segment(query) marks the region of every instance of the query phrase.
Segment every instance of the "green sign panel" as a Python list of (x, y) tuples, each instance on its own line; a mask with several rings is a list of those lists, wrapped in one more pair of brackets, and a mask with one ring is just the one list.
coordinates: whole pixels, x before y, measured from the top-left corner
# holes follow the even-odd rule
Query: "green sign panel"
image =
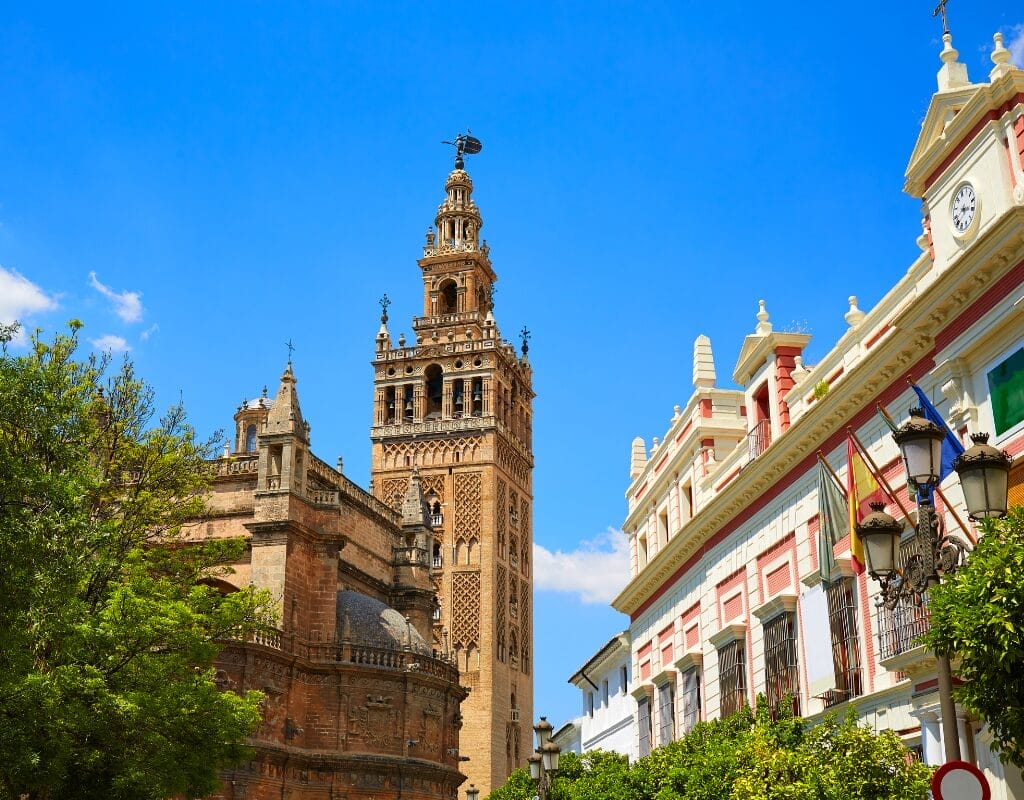
[(1024, 348), (1017, 351), (988, 373), (988, 380), (996, 432), (997, 436), (1008, 430), (1024, 419)]

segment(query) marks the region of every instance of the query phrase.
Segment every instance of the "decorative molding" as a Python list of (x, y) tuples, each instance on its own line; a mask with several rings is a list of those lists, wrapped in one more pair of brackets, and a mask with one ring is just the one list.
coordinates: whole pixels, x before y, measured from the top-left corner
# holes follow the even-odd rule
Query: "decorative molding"
[(716, 650), (720, 649), (726, 645), (734, 641), (745, 641), (748, 626), (746, 622), (734, 622), (726, 625), (718, 632), (710, 636), (708, 640)]
[(752, 613), (763, 623), (783, 613), (791, 613), (795, 611), (797, 603), (797, 595), (790, 592), (784, 592), (775, 596), (759, 606), (751, 609)]
[(655, 686), (660, 687), (666, 684), (674, 682), (677, 676), (676, 670), (670, 667), (665, 667), (650, 679)]
[(675, 667), (681, 674), (691, 669), (700, 669), (703, 665), (703, 653), (698, 650), (685, 652), (675, 663)]

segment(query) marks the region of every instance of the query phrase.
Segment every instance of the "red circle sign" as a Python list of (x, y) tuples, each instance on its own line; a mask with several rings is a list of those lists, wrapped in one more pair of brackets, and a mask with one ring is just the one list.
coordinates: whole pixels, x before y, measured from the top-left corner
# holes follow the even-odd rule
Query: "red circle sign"
[(931, 783), (931, 787), (935, 800), (991, 800), (991, 791), (988, 782), (984, 775), (975, 765), (962, 760), (944, 763), (934, 774)]

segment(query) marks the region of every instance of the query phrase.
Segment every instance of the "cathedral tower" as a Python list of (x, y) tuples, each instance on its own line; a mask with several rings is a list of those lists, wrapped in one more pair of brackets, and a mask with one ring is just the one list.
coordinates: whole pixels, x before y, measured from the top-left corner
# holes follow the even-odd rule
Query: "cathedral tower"
[(376, 342), (372, 470), (373, 494), (399, 509), (415, 469), (432, 518), (431, 573), (441, 602), (432, 627), (435, 648), (455, 654), (463, 684), (471, 692), (462, 705), (460, 752), (468, 779), (485, 797), (531, 754), (532, 684), (532, 390), (525, 331), (521, 356), (501, 337), (493, 313), (493, 287), (497, 277), (490, 262), (488, 245), (479, 237), (483, 219), (472, 197), (473, 182), (463, 167), (461, 149), (445, 184), (446, 196), (429, 231), (419, 264), (423, 279), (423, 316), (413, 318), (414, 343), (407, 343), (403, 333), (393, 345), (388, 327), (387, 300)]

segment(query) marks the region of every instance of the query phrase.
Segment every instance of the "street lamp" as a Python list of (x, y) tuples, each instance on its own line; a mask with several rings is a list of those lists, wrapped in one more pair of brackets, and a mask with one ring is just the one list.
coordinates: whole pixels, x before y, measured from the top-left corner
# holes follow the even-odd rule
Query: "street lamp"
[(539, 722), (533, 727), (537, 737), (537, 746), (534, 754), (527, 759), (531, 776), (537, 783), (537, 800), (547, 800), (547, 796), (550, 789), (553, 775), (559, 769), (560, 749), (551, 738), (553, 727), (545, 717), (541, 717)]
[[(903, 526), (884, 511), (884, 503), (871, 503), (872, 512), (855, 528), (864, 545), (868, 573), (880, 584), (879, 604), (890, 610), (907, 600), (920, 607), (927, 589), (940, 582), (942, 575), (951, 574), (961, 565), (968, 546), (963, 540), (944, 531), (935, 509), (933, 495), (941, 473), (943, 431), (917, 408), (910, 411), (910, 419), (893, 433), (893, 438), (900, 447), (908, 478), (915, 486), (918, 518), (913, 539), (913, 551), (900, 568), (899, 557)], [(1007, 509), (1007, 479), (1011, 458), (987, 444), (987, 434), (973, 436), (974, 446), (956, 458), (953, 465), (961, 480), (968, 512), (972, 519), (1002, 517)], [(936, 654), (936, 663), (944, 749), (947, 761), (960, 760), (960, 749), (948, 656)]]
[(959, 476), (969, 515), (974, 521), (989, 518), (1000, 518), (1007, 513), (1008, 501), (1008, 477), (1012, 460), (1009, 455), (988, 444), (988, 434), (981, 433), (970, 436), (974, 445), (956, 458), (953, 465)]

